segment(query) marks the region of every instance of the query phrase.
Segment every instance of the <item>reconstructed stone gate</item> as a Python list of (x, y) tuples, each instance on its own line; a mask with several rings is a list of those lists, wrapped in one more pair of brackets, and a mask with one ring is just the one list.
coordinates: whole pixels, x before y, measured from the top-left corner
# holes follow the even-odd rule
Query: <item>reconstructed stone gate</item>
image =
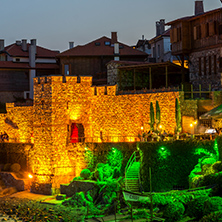
[[(17, 106), (13, 103), (7, 104), (7, 114), (1, 114), (0, 119), (0, 126), (8, 133), (9, 137), (14, 138), (21, 142), (31, 140), (34, 142), (34, 146), (29, 153), (29, 164), (33, 173), (35, 174), (38, 182), (45, 183), (52, 183), (54, 187), (58, 187), (60, 183), (69, 182), (74, 176), (78, 176), (82, 169), (86, 166), (84, 160), (84, 147), (79, 145), (71, 136), (76, 134), (72, 133), (74, 126), (81, 126), (81, 133), (83, 142), (92, 142), (92, 138), (97, 138), (97, 142), (107, 142), (103, 140), (109, 140), (109, 142), (120, 142), (124, 139), (125, 142), (130, 142), (138, 140), (138, 135), (150, 129), (149, 123), (150, 103), (152, 101), (154, 105), (158, 100), (161, 111), (161, 124), (168, 133), (173, 133), (175, 128), (175, 99), (179, 97), (179, 92), (172, 91), (170, 92), (133, 94), (119, 95), (117, 92), (117, 86), (108, 86), (92, 87), (92, 77), (88, 77), (81, 76), (79, 80), (74, 76), (66, 76), (65, 80), (63, 76), (51, 76), (47, 77), (34, 78), (34, 101), (33, 106)], [(12, 124), (8, 124), (6, 119), (10, 120)]]

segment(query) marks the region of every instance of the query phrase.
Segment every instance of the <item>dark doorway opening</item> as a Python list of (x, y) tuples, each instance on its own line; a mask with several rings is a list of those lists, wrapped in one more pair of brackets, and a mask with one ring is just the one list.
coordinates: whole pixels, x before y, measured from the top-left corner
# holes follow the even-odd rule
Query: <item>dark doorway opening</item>
[(71, 129), (70, 142), (72, 143), (83, 142), (85, 141), (84, 128), (82, 124), (76, 123), (72, 123), (71, 125)]

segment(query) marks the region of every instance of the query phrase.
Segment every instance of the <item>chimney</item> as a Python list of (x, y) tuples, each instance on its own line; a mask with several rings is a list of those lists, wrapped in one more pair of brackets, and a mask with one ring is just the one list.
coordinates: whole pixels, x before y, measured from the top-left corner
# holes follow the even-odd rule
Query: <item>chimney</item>
[(159, 21), (160, 27), (160, 34), (163, 34), (165, 30), (165, 19), (160, 19), (160, 23)]
[(30, 40), (31, 44), (30, 47), (31, 45), (36, 55), (36, 39), (32, 39)]
[(74, 42), (69, 42), (69, 49), (72, 49), (74, 46)]
[(160, 34), (160, 22), (158, 21), (156, 21), (156, 36), (159, 36)]
[(117, 32), (111, 32), (111, 45), (114, 45), (114, 43), (117, 43)]
[(22, 39), (22, 49), (23, 51), (27, 51), (27, 40), (26, 39)]
[(4, 39), (0, 39), (0, 51), (3, 51), (4, 49)]
[(119, 43), (114, 43), (114, 59), (115, 61), (119, 61)]
[(29, 64), (32, 68), (35, 67), (36, 52), (36, 39), (32, 39), (31, 42), (30, 46), (29, 47)]
[(21, 45), (21, 41), (19, 40), (17, 40), (16, 43), (17, 46), (20, 46)]
[(204, 8), (203, 1), (202, 0), (200, 1), (195, 1), (195, 16), (199, 15), (204, 13)]

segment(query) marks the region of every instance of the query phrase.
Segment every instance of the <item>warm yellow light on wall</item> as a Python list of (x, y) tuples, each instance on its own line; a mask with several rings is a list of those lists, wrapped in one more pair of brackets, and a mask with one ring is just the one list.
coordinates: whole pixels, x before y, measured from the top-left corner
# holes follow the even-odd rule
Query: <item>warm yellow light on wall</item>
[(193, 124), (191, 122), (190, 127), (193, 127)]
[(29, 174), (28, 175), (28, 176), (31, 180), (33, 177), (33, 175)]
[(77, 120), (80, 116), (80, 112), (81, 108), (78, 106), (76, 107), (72, 107), (72, 110), (70, 110), (69, 115), (70, 115), (70, 119), (73, 120)]

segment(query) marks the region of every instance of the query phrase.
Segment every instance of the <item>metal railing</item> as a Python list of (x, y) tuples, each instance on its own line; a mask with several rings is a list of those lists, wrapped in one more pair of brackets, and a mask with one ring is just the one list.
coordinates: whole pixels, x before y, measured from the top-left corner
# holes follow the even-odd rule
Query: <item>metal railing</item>
[[(130, 190), (128, 186), (127, 177), (127, 173), (128, 171), (132, 166), (134, 162), (138, 162), (137, 159), (138, 156), (137, 155), (138, 151), (134, 151), (129, 160), (125, 168), (125, 186), (126, 190)], [(139, 186), (140, 184), (140, 172), (138, 172), (138, 176)]]
[(95, 143), (112, 142), (137, 142), (141, 141), (139, 137), (137, 136), (107, 136), (105, 137), (75, 137), (71, 137), (69, 142), (71, 143), (84, 142), (91, 143)]
[(186, 90), (183, 84), (181, 86), (181, 91), (185, 92), (184, 93), (184, 99), (210, 99), (210, 93), (212, 92), (211, 88), (211, 84), (209, 84), (209, 86), (208, 90), (202, 90), (202, 87), (200, 83), (199, 86), (198, 91), (196, 88), (194, 91), (192, 83), (189, 87), (189, 90)]

